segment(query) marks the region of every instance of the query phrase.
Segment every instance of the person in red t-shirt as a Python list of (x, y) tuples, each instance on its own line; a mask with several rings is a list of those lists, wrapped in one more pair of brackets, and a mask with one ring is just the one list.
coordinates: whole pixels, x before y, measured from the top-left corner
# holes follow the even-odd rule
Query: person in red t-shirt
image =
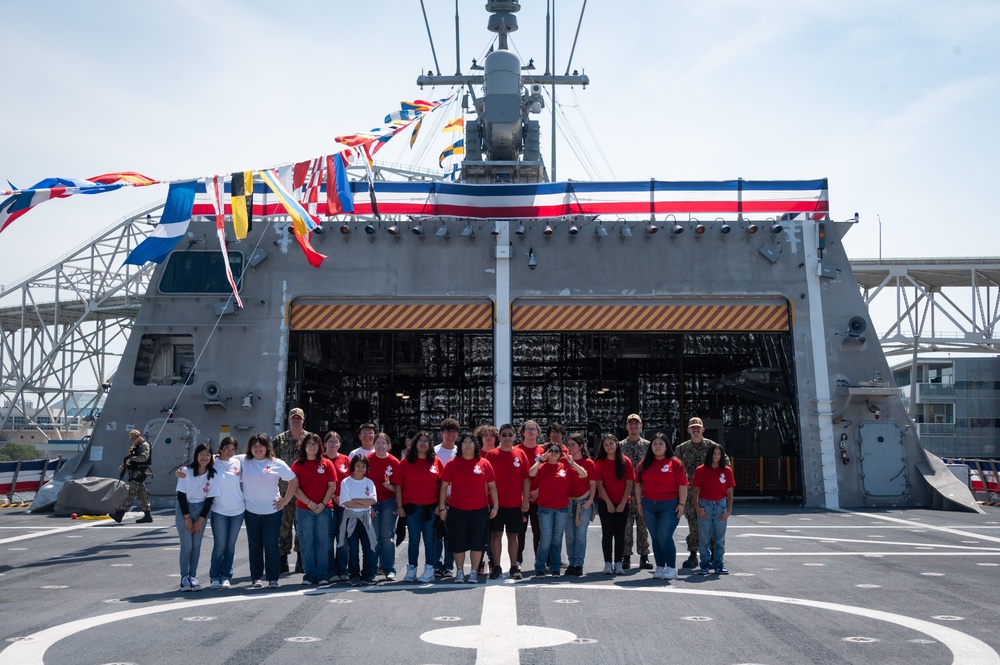
[[(444, 468), (439, 495), (438, 516), (448, 522), (448, 543), (454, 555), (457, 569), (456, 582), (478, 583), (478, 567), (483, 555), (482, 547), (485, 542), (489, 519), (495, 517), (499, 503), (494, 472), (489, 462), (480, 458), (479, 441), (470, 432), (463, 432), (458, 438), (459, 456), (454, 457)], [(471, 553), (471, 571), (467, 578), (463, 575), (466, 551)], [(447, 494), (451, 488), (450, 500)]]
[[(540, 537), (540, 529), (538, 521), (538, 506), (537, 501), (538, 483), (537, 478), (531, 481), (528, 498), (529, 502), (529, 508), (524, 518), (521, 536), (518, 547), (517, 558), (517, 566), (521, 568), (528, 526), (530, 525), (533, 537), (533, 550), (537, 556)], [(525, 420), (521, 425), (519, 430), (521, 441), (516, 447), (524, 452), (530, 464), (534, 464), (543, 451), (538, 442), (541, 431), (539, 424), (533, 420)]]
[(714, 538), (715, 544), (711, 566), (716, 574), (724, 575), (728, 574), (724, 562), (727, 521), (732, 512), (735, 483), (732, 470), (726, 462), (727, 457), (723, 446), (717, 443), (710, 443), (707, 449), (704, 463), (696, 468), (692, 483), (694, 500), (698, 518), (699, 530), (699, 554), (702, 564), (698, 574), (709, 575), (710, 543)]
[[(492, 450), (496, 449), (498, 445), (499, 433), (498, 429), (492, 425), (486, 424), (475, 428), (473, 435), (478, 441), (480, 445), (482, 458), (487, 459), (488, 453)], [(495, 559), (491, 544), (492, 542), (491, 533), (488, 529), (487, 536), (487, 540), (484, 546), (484, 551), (487, 555), (481, 561), (477, 571), (480, 576), (484, 574), (488, 557), (491, 572), (498, 567), (499, 559)]]
[(622, 561), (624, 550), (625, 529), (628, 515), (631, 509), (630, 502), (634, 480), (634, 469), (631, 461), (623, 452), (617, 438), (609, 432), (602, 436), (596, 459), (597, 475), (597, 490), (601, 500), (598, 504), (602, 530), (602, 545), (605, 563), (604, 574), (623, 574)]
[(571, 498), (570, 511), (565, 532), (568, 561), (566, 576), (582, 576), (587, 542), (587, 530), (591, 521), (593, 505), (596, 494), (596, 466), (589, 456), (585, 439), (583, 433), (573, 433), (568, 439), (566, 445), (569, 454), (575, 462), (586, 470), (588, 474), (586, 478), (571, 477), (570, 494)]
[(387, 581), (393, 581), (395, 577), (395, 535), (397, 504), (395, 490), (392, 482), (395, 474), (399, 467), (399, 460), (388, 452), (392, 444), (390, 437), (384, 432), (379, 432), (374, 439), (374, 452), (369, 455), (369, 468), (366, 475), (375, 484), (377, 492), (377, 501), (374, 507), (373, 524), (377, 540), (373, 548), (376, 554), (379, 566)]
[[(397, 515), (406, 519), (409, 537), (408, 552), (408, 566), (404, 581), (432, 582), (438, 556), (433, 525), (444, 465), (436, 457), (429, 432), (419, 431), (413, 435), (410, 448), (399, 466), (394, 482), (398, 508)], [(425, 565), (423, 573), (418, 578), (416, 573), (421, 537), (424, 543)]]
[(293, 463), (291, 468), (298, 479), (298, 485), (295, 491), (296, 501), (296, 528), (300, 546), (300, 555), (303, 559), (303, 584), (328, 584), (329, 578), (330, 531), (332, 519), (332, 498), (336, 492), (338, 476), (334, 463), (323, 455), (324, 446), (319, 434), (307, 433), (299, 444), (298, 460)]
[(539, 480), (538, 501), (538, 509), (540, 540), (535, 560), (535, 577), (544, 577), (548, 569), (552, 576), (559, 576), (562, 539), (569, 512), (572, 480), (574, 475), (579, 478), (587, 478), (587, 470), (563, 453), (563, 446), (558, 442), (545, 444), (542, 458), (529, 469), (529, 476)]
[(644, 522), (652, 541), (653, 553), (656, 566), (653, 575), (655, 579), (676, 579), (676, 546), (673, 535), (685, 508), (688, 491), (688, 482), (685, 468), (681, 460), (673, 455), (673, 450), (664, 433), (658, 431), (652, 439), (636, 473), (635, 492), (637, 512), (644, 517)]
[(325, 456), (333, 462), (337, 472), (337, 486), (333, 501), (331, 533), (330, 580), (348, 581), (349, 577), (348, 563), (348, 551), (345, 543), (340, 543), (338, 537), (345, 510), (338, 502), (341, 481), (349, 475), (350, 458), (346, 455), (339, 452), (342, 445), (341, 435), (335, 431), (330, 431), (325, 436)]
[(507, 549), (511, 564), (509, 574), (512, 579), (521, 579), (521, 570), (517, 563), (517, 558), (520, 544), (523, 540), (524, 515), (529, 509), (528, 497), (530, 489), (530, 481), (528, 470), (533, 462), (529, 461), (523, 450), (514, 445), (515, 433), (514, 426), (506, 422), (498, 430), (500, 446), (486, 453), (485, 457), (493, 467), (499, 500), (498, 514), (490, 521), (492, 564), (489, 579), (497, 579), (503, 574), (500, 565), (503, 534), (507, 533)]

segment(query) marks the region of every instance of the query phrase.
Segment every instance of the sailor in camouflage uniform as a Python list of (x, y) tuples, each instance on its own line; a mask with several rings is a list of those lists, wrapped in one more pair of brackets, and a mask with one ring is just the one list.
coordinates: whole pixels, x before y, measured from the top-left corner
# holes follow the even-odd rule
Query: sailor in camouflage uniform
[[(692, 417), (689, 421), (687, 430), (691, 438), (676, 447), (674, 453), (683, 463), (690, 483), (693, 478), (696, 468), (704, 463), (707, 450), (709, 445), (716, 442), (703, 437), (704, 427), (703, 421), (697, 417)], [(697, 514), (694, 501), (688, 501), (685, 507), (685, 516), (689, 529), (686, 539), (687, 548), (690, 554), (688, 559), (683, 562), (683, 568), (695, 568), (699, 566), (698, 553), (698, 543), (699, 539)], [(729, 466), (729, 459), (726, 455), (725, 466)]]
[(139, 523), (152, 523), (150, 498), (144, 481), (152, 475), (150, 471), (151, 461), (151, 447), (138, 430), (133, 429), (128, 434), (130, 447), (120, 467), (123, 475), (127, 473), (129, 479), (127, 496), (119, 508), (109, 515), (120, 524), (124, 515), (131, 508), (133, 501), (137, 501), (145, 514), (135, 522)]
[[(648, 531), (643, 516), (635, 510), (631, 510), (627, 518), (625, 529), (624, 557), (622, 563), (622, 569), (629, 569), (631, 565), (630, 557), (633, 551), (633, 543), (637, 540), (636, 554), (640, 556), (639, 568), (644, 569), (652, 569), (653, 565), (649, 560), (650, 544)], [(619, 442), (622, 451), (632, 462), (634, 470), (638, 470), (639, 464), (643, 459), (649, 446), (649, 441), (641, 437), (642, 422), (639, 414), (630, 414), (627, 418), (626, 427), (629, 436)], [(633, 525), (637, 536), (633, 536)]]
[[(276, 456), (291, 466), (299, 457), (299, 444), (304, 437), (310, 433), (303, 428), (304, 420), (304, 411), (300, 408), (292, 408), (288, 413), (289, 430), (284, 431), (273, 438), (272, 443)], [(280, 571), (284, 573), (289, 572), (288, 558), (294, 546), (295, 552), (299, 551), (298, 540), (293, 533), (295, 522), (295, 501), (290, 501), (283, 509), (282, 521), (279, 535)], [(279, 480), (279, 484), (282, 495), (287, 490), (287, 481)], [(296, 572), (300, 572), (301, 563), (298, 559), (295, 567)]]

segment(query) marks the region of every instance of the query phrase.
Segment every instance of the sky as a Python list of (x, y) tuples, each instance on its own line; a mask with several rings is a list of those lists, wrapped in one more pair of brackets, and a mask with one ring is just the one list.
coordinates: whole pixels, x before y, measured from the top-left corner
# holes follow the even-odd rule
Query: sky
[[(861, 218), (844, 240), (851, 258), (894, 257), (1000, 256), (993, 211), (978, 199), (997, 185), (1000, 134), (996, 120), (1000, 97), (1000, 3), (993, 0), (725, 0), (592, 1), (587, 3), (571, 68), (588, 74), (591, 86), (556, 91), (562, 132), (557, 145), (557, 179), (688, 180), (829, 178), (833, 219)], [(160, 0), (155, 3), (104, 2), (51, 4), (9, 0), (4, 3), (0, 61), (6, 63), (7, 102), (1, 115), (0, 179), (25, 188), (46, 177), (84, 178), (111, 171), (137, 171), (158, 179), (195, 177), (303, 160), (337, 150), (334, 136), (373, 128), (402, 100), (447, 97), (451, 89), (419, 90), (415, 78), (434, 66), (419, 0), (352, 2), (341, 0)], [(0, 284), (11, 284), (48, 265), (125, 215), (166, 195), (163, 186), (51, 201), (22, 217), (1, 235)], [(522, 0), (519, 31), (510, 36), (515, 52), (545, 69), (545, 0)], [(492, 44), (483, 0), (460, 0), (462, 72)], [(456, 71), (454, 0), (425, 0), (440, 69), (447, 75)], [(557, 72), (564, 72), (583, 0), (555, 0)], [(550, 165), (551, 121), (543, 114), (543, 155)], [(436, 156), (450, 138), (438, 133), (427, 153)]]

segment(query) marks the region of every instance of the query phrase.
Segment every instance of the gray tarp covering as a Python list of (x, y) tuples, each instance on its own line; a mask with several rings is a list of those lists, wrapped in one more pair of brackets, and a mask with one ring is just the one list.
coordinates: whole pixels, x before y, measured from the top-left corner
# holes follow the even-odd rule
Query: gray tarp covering
[(104, 515), (113, 512), (124, 500), (128, 492), (128, 484), (115, 479), (95, 477), (87, 477), (79, 479), (67, 481), (59, 491), (54, 510), (55, 514), (59, 516), (68, 516), (74, 513), (81, 515)]

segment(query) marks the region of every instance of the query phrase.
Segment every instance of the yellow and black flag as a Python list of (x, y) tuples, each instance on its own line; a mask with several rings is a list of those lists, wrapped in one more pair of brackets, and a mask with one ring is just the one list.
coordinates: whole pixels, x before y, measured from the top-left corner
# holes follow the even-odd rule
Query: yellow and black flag
[(241, 239), (245, 238), (252, 229), (253, 205), (253, 171), (233, 173), (231, 183), (231, 203), (232, 217), (236, 238)]

